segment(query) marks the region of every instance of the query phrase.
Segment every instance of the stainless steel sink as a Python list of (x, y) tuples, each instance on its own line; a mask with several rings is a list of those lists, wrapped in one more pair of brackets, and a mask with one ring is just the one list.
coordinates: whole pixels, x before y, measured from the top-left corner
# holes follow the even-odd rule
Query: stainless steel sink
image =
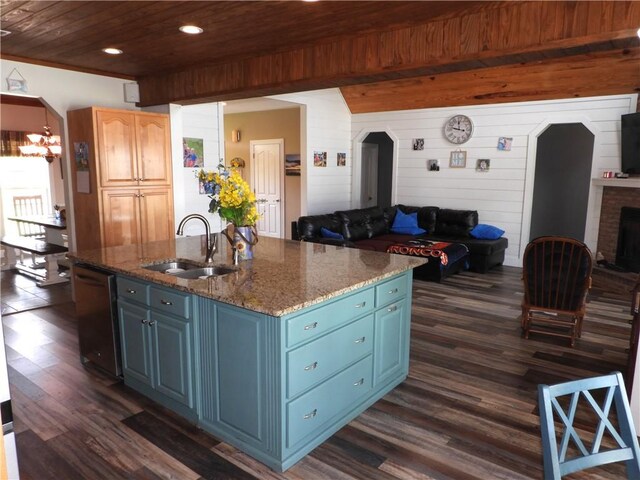
[(186, 271), (201, 268), (201, 265), (193, 262), (182, 260), (146, 265), (142, 267), (146, 269), (174, 275)]
[(207, 278), (216, 276), (220, 276), (235, 272), (236, 270), (229, 268), (218, 266), (213, 267), (197, 268), (173, 274), (173, 276), (186, 279), (190, 279)]

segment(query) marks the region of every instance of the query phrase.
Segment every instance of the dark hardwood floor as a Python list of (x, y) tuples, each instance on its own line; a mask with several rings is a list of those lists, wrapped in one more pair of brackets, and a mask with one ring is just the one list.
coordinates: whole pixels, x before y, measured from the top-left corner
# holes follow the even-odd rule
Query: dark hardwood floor
[[(630, 298), (593, 289), (590, 295), (582, 337), (572, 349), (564, 339), (532, 335), (529, 341), (520, 337), (521, 270), (505, 267), (483, 275), (468, 272), (454, 275), (441, 284), (414, 281), (410, 376), (405, 382), (282, 475), (274, 472), (225, 443), (220, 442), (105, 375), (79, 364), (73, 303), (69, 303), (3, 316), (21, 475), (23, 480), (70, 479), (277, 479), (518, 479), (543, 478), (537, 407), (537, 385), (623, 370), (627, 359)], [(566, 478), (616, 479), (624, 477), (620, 464)]]

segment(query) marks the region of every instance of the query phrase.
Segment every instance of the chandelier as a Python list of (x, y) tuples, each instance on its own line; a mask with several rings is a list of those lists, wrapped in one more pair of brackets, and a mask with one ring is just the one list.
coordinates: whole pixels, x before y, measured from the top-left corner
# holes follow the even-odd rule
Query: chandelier
[(45, 121), (44, 132), (39, 134), (34, 133), (26, 135), (31, 143), (23, 146), (19, 146), (19, 150), (23, 156), (42, 157), (49, 163), (53, 162), (55, 158), (60, 158), (62, 151), (60, 135), (53, 135), (48, 124), (47, 110), (45, 109)]

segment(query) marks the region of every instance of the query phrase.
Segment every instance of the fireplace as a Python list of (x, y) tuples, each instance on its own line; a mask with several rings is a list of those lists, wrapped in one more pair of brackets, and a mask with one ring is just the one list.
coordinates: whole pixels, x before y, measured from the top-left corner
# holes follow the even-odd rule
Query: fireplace
[(618, 241), (616, 253), (616, 265), (632, 272), (640, 272), (640, 208), (624, 207), (621, 209), (618, 235)]

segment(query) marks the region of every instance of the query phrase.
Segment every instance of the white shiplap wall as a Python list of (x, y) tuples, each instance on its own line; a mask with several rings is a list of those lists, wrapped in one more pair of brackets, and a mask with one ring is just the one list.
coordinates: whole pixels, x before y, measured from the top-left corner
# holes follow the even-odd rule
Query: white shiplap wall
[[(197, 213), (204, 215), (208, 219), (214, 233), (220, 231), (222, 226), (218, 215), (208, 213), (208, 205), (210, 200), (207, 195), (199, 195), (198, 181), (195, 175), (199, 168), (183, 168), (183, 158), (182, 141), (183, 137), (203, 139), (204, 159), (204, 170), (215, 170), (223, 153), (223, 149), (219, 148), (220, 142), (220, 113), (217, 102), (190, 106), (170, 105), (172, 140), (172, 150), (174, 205), (175, 225), (188, 214)], [(190, 221), (185, 227), (184, 235), (195, 235), (204, 234), (204, 225), (197, 221)]]
[[(532, 182), (536, 135), (540, 134), (546, 124), (584, 121), (590, 125), (595, 135), (593, 174), (598, 177), (604, 170), (620, 170), (620, 115), (636, 111), (637, 94), (614, 96), (505, 104), (358, 114), (352, 116), (352, 139), (361, 138), (364, 131), (388, 131), (397, 137), (399, 142), (396, 176), (395, 203), (424, 206), (433, 205), (445, 208), (478, 210), (481, 223), (493, 224), (505, 230), (510, 244), (505, 261), (507, 265), (520, 266), (521, 238), (525, 222), (527, 232), (530, 213), (530, 188), (527, 184)], [(473, 120), (475, 128), (473, 138), (459, 148), (467, 152), (467, 166), (463, 169), (449, 169), (450, 152), (458, 148), (445, 140), (442, 133), (445, 121), (455, 114), (466, 114)], [(585, 241), (593, 248), (597, 233), (600, 205), (601, 188), (592, 187), (587, 223), (588, 229)], [(498, 151), (498, 137), (513, 137), (512, 151)], [(476, 159), (491, 158), (490, 172), (475, 172)], [(424, 151), (412, 151), (412, 138), (425, 138)], [(427, 159), (439, 159), (440, 172), (427, 171)]]
[[(351, 115), (338, 88), (274, 96), (270, 98), (301, 104), (301, 188), (302, 196), (301, 215), (321, 214), (351, 208)], [(313, 151), (327, 151), (327, 167), (313, 167)], [(337, 167), (337, 153), (346, 153), (346, 167)]]

